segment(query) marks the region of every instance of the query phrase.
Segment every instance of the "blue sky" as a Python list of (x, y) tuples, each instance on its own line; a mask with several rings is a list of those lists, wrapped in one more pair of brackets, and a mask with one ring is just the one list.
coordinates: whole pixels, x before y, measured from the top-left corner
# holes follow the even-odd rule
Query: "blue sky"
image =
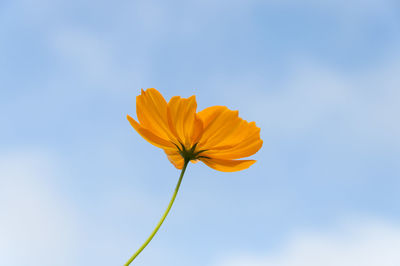
[(275, 1), (116, 1), (78, 1), (23, 0), (0, 2), (0, 121), (1, 125), (0, 176), (0, 264), (13, 266), (122, 265), (143, 242), (157, 222), (168, 202), (179, 174), (162, 152), (145, 141), (130, 127), (125, 114), (135, 115), (135, 98), (142, 88), (156, 87), (165, 97), (196, 95), (199, 110), (212, 105), (225, 105), (240, 112), (240, 116), (259, 125), (265, 146), (253, 157), (259, 161), (246, 171), (231, 173), (217, 172), (200, 163), (190, 166), (170, 215), (156, 237), (132, 265), (255, 266), (345, 265), (387, 266), (400, 264), (400, 213), (400, 122), (400, 9), (397, 1), (382, 0)]

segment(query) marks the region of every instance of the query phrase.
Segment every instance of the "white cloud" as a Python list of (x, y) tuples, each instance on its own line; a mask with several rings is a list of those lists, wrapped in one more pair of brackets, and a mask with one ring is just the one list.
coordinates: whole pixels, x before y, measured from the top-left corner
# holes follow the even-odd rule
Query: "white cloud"
[[(393, 56), (393, 58), (384, 58), (381, 63), (369, 69), (363, 70), (358, 73), (347, 74), (321, 63), (317, 63), (307, 58), (293, 58), (290, 71), (284, 76), (283, 81), (275, 82), (263, 77), (243, 75), (234, 79), (217, 81), (211, 81), (212, 86), (221, 88), (220, 95), (221, 101), (230, 103), (232, 108), (240, 109), (245, 118), (256, 121), (261, 126), (268, 129), (261, 132), (266, 136), (277, 138), (308, 135), (312, 132), (318, 132), (319, 137), (323, 134), (337, 140), (344, 138), (356, 145), (364, 145), (368, 141), (368, 147), (400, 148), (400, 123), (398, 123), (398, 115), (400, 111), (400, 79), (396, 72), (400, 64), (400, 57)], [(250, 97), (242, 97), (244, 92)]]
[[(76, 79), (80, 79), (92, 85), (85, 88), (93, 87), (97, 90), (105, 90), (114, 92), (119, 90), (123, 90), (142, 80), (145, 76), (143, 69), (146, 67), (142, 64), (140, 69), (135, 65), (126, 66), (118, 52), (118, 46), (114, 41), (92, 31), (83, 30), (75, 27), (58, 26), (49, 33), (48, 40), (48, 46), (62, 66), (62, 68), (66, 68), (72, 72), (67, 72)], [(132, 49), (137, 49), (133, 43)], [(139, 59), (134, 57), (133, 61)], [(55, 82), (60, 83), (56, 78)], [(70, 91), (75, 88), (69, 88)], [(54, 85), (59, 87), (60, 85)]]
[(270, 0), (269, 3), (279, 5), (299, 5), (308, 6), (321, 9), (330, 11), (342, 15), (350, 16), (354, 19), (358, 19), (373, 16), (377, 14), (395, 14), (393, 9), (397, 6), (396, 1), (390, 0), (352, 0), (348, 1), (344, 0), (327, 0), (323, 1), (313, 0), (307, 0), (299, 2), (294, 0)]
[(36, 266), (73, 265), (75, 252), (77, 229), (73, 212), (58, 193), (56, 186), (51, 185), (53, 182), (52, 178), (55, 173), (54, 162), (48, 155), (34, 152), (19, 152), (0, 155), (0, 265), (18, 266), (27, 265)]
[(354, 266), (358, 265), (367, 266), (393, 266), (400, 265), (400, 253), (397, 251), (400, 246), (400, 225), (396, 225), (388, 223), (367, 220), (362, 221), (346, 223), (339, 227), (325, 232), (303, 232), (292, 236), (287, 243), (272, 255), (270, 251), (268, 255), (258, 254), (236, 254), (222, 259), (214, 266), (322, 266)]
[(106, 42), (97, 37), (92, 33), (74, 29), (59, 28), (57, 33), (55, 33), (53, 41), (54, 48), (65, 62), (70, 64), (73, 66), (78, 68), (83, 74), (88, 76), (93, 79), (97, 78), (101, 78), (107, 75), (113, 67), (115, 68), (112, 56), (110, 51), (112, 50)]

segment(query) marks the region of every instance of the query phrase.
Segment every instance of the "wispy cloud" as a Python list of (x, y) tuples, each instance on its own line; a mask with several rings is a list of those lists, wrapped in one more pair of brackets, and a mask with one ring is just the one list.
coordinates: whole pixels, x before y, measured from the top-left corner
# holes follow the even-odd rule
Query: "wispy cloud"
[[(391, 58), (383, 58), (382, 62), (371, 68), (354, 73), (348, 74), (341, 70), (335, 69), (327, 64), (306, 58), (294, 58), (290, 68), (279, 81), (255, 75), (244, 75), (228, 80), (220, 77), (217, 81), (210, 81), (210, 83), (219, 88), (218, 96), (236, 108), (241, 106), (252, 120), (258, 121), (265, 128), (269, 128), (262, 133), (270, 137), (297, 136), (323, 130), (328, 134), (336, 135), (345, 129), (347, 141), (353, 141), (355, 145), (363, 145), (368, 141), (369, 145), (375, 143), (387, 147), (400, 147), (400, 128), (397, 117), (400, 112), (399, 93), (400, 80), (396, 72), (400, 64), (398, 54), (393, 50)], [(241, 97), (244, 92), (252, 97)]]
[(273, 253), (269, 252), (266, 254), (237, 254), (229, 256), (214, 264), (216, 266), (315, 266), (325, 265), (328, 266), (352, 266), (356, 265), (371, 266), (392, 266), (400, 264), (400, 254), (397, 249), (400, 245), (400, 225), (368, 219), (366, 220), (352, 221), (344, 223), (340, 226), (322, 231), (315, 231), (301, 232), (293, 235), (287, 240), (285, 244)]
[(41, 152), (24, 151), (3, 154), (0, 155), (0, 200), (1, 204), (0, 221), (0, 264), (17, 266), (28, 265), (41, 265), (45, 266), (58, 265), (74, 265), (75, 261), (78, 241), (78, 231), (74, 211), (70, 208), (69, 204), (58, 195), (59, 192), (51, 179), (55, 173), (55, 160)]

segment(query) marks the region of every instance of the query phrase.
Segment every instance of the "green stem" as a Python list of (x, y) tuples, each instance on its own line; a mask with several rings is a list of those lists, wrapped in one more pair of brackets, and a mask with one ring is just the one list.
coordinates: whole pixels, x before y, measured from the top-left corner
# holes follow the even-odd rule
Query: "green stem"
[(173, 204), (177, 194), (184, 174), (187, 166), (189, 162), (189, 160), (185, 160), (185, 162), (180, 175), (179, 179), (172, 197), (167, 208), (162, 217), (153, 231), (146, 241), (144, 243), (132, 256), (132, 257), (123, 265), (126, 266), (130, 265), (133, 260), (138, 256), (149, 243), (155, 235), (161, 226), (169, 212)]

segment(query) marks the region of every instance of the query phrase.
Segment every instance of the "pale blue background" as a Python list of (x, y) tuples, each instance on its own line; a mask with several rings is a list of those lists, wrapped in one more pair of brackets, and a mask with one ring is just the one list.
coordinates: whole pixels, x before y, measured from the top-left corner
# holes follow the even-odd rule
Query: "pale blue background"
[[(389, 263), (400, 259), (397, 255), (400, 243), (386, 237), (400, 232), (400, 7), (398, 0), (251, 1), (102, 1), (2, 0), (0, 7), (0, 265), (13, 266), (122, 265), (147, 237), (167, 205), (179, 173), (168, 161), (162, 151), (143, 140), (129, 125), (125, 114), (135, 115), (135, 98), (142, 88), (155, 87), (166, 97), (196, 95), (199, 110), (212, 105), (224, 105), (239, 111), (244, 119), (257, 122), (265, 145), (253, 158), (259, 161), (248, 170), (235, 173), (216, 172), (201, 163), (190, 166), (170, 215), (154, 240), (132, 265), (195, 266), (237, 265), (241, 266), (290, 265), (325, 265), (293, 254), (290, 250), (298, 234), (320, 234), (325, 244), (342, 226), (351, 231), (370, 226), (377, 228), (378, 245), (395, 248)], [(379, 259), (389, 255), (373, 246), (376, 241), (360, 233), (360, 243), (370, 245)], [(355, 255), (352, 265), (364, 265)], [(342, 253), (333, 253), (341, 266)], [(285, 261), (291, 253), (294, 261)]]

